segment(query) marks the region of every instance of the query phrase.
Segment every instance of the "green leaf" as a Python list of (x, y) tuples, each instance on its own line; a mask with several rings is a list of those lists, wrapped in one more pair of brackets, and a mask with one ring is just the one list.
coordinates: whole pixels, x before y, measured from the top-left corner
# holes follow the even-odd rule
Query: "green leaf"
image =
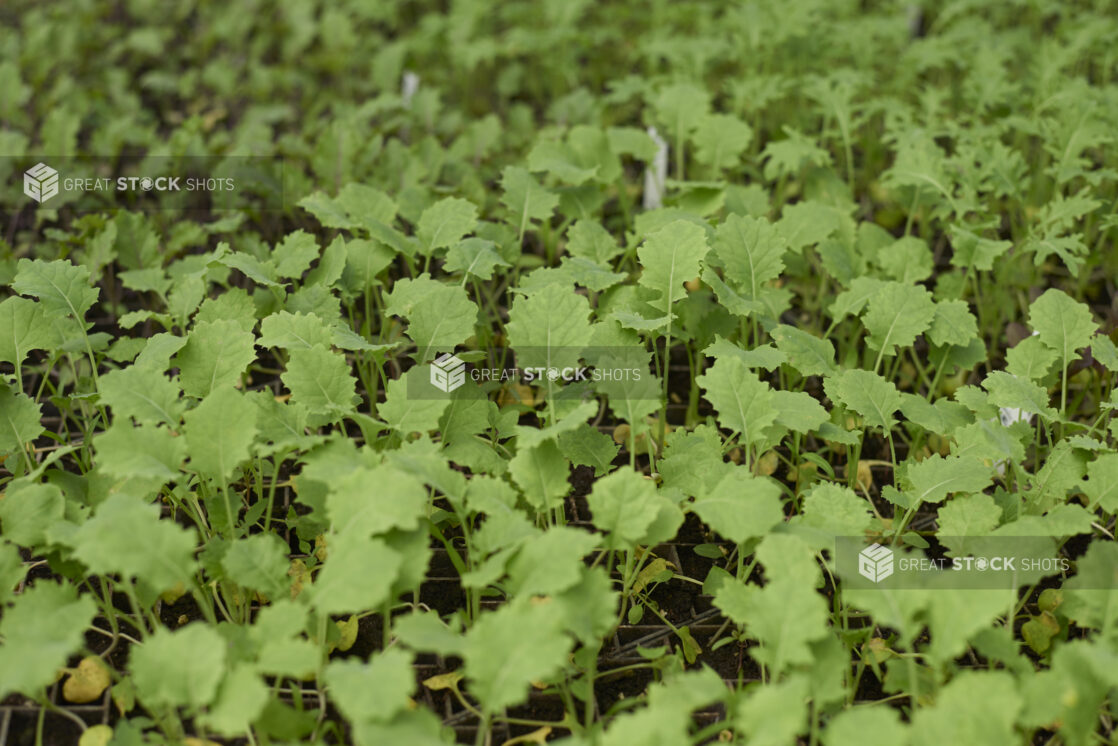
[(0, 362), (7, 362), (19, 367), (31, 350), (50, 350), (62, 343), (60, 336), (48, 319), (45, 305), (29, 299), (13, 296), (0, 302)]
[(159, 593), (180, 583), (189, 583), (195, 567), (194, 552), (196, 545), (195, 532), (181, 527), (172, 521), (160, 520), (159, 508), (125, 493), (115, 493), (96, 508), (94, 515), (78, 528), (72, 538), (75, 557), (87, 565), (92, 573), (118, 573), (126, 577), (138, 577)]
[(869, 502), (855, 494), (853, 490), (836, 484), (820, 483), (811, 488), (804, 497), (802, 512), (802, 523), (832, 536), (860, 536), (870, 527), (872, 519)]
[(735, 709), (734, 728), (747, 738), (742, 742), (752, 746), (781, 746), (798, 742), (797, 736), (806, 730), (808, 689), (808, 681), (802, 675), (750, 689)]
[(114, 422), (108, 429), (93, 438), (98, 464), (101, 471), (122, 480), (131, 478), (150, 479), (163, 483), (177, 479), (187, 450), (187, 443), (166, 428), (149, 425), (132, 426), (126, 419)]
[(628, 468), (623, 467), (594, 483), (591, 492), (586, 498), (595, 527), (608, 533), (607, 549), (631, 549), (637, 545), (657, 518), (663, 498), (657, 492), (654, 483)]
[(768, 220), (731, 214), (717, 229), (714, 245), (714, 252), (724, 267), (726, 280), (741, 290), (748, 299), (756, 301), (764, 284), (778, 277), (784, 268), (783, 256), (787, 250), (787, 244)]
[(261, 322), (261, 335), (256, 344), (263, 348), (306, 349), (319, 345), (330, 347), (332, 343), (332, 333), (322, 318), (314, 314), (297, 313), (293, 314), (283, 309), (265, 317)]
[(910, 732), (913, 746), (938, 746), (948, 743), (966, 743), (975, 746), (999, 746), (1017, 741), (1014, 724), (1022, 704), (1015, 679), (1008, 673), (1003, 671), (963, 671), (940, 690), (933, 706), (916, 710)]
[(174, 360), (180, 370), (179, 379), (183, 390), (188, 396), (203, 398), (215, 390), (237, 384), (246, 367), (255, 360), (254, 336), (251, 332), (243, 330), (235, 320), (222, 320), (211, 322), (200, 322), (194, 325), (185, 344)]
[(160, 628), (132, 650), (129, 665), (139, 698), (148, 707), (175, 706), (202, 707), (213, 700), (224, 673), (227, 653), (226, 641), (215, 629), (202, 623), (194, 623), (174, 631)]
[(990, 401), (998, 407), (1019, 409), (1027, 413), (1038, 414), (1050, 421), (1059, 417), (1058, 412), (1049, 406), (1049, 394), (1045, 389), (1029, 380), (1020, 378), (1004, 371), (994, 371), (987, 376), (981, 385), (990, 393)]
[(64, 521), (65, 501), (59, 488), (52, 484), (37, 484), (25, 482), (18, 482), (10, 485), (0, 503), (0, 522), (2, 526), (4, 538), (23, 547), (37, 547), (46, 540), (46, 531), (55, 523)]
[(955, 224), (950, 230), (954, 252), (951, 259), (951, 264), (958, 268), (963, 269), (970, 267), (983, 271), (992, 271), (995, 262), (1013, 246), (1012, 241), (1000, 240), (994, 240), (983, 238)]
[(944, 537), (984, 536), (998, 526), (1002, 515), (1002, 510), (996, 503), (993, 497), (982, 493), (969, 495), (957, 496), (940, 507), (937, 513), (938, 530), (936, 535)]
[(402, 567), (402, 556), (380, 539), (369, 538), (366, 533), (348, 528), (327, 538), (327, 558), (310, 591), (311, 602), (318, 611), (325, 614), (350, 614), (378, 608), (390, 598), (390, 591)]
[(895, 423), (893, 416), (900, 408), (902, 401), (901, 394), (892, 383), (872, 371), (856, 369), (847, 369), (838, 375), (824, 379), (824, 387), (827, 395), (862, 416), (869, 427), (879, 427), (888, 432)]
[(184, 406), (180, 398), (180, 386), (155, 369), (138, 366), (130, 367), (109, 372), (100, 377), (100, 390), (103, 402), (109, 406), (116, 418), (131, 418), (139, 424), (178, 426)]
[(1077, 302), (1061, 290), (1050, 288), (1032, 303), (1029, 314), (1029, 324), (1037, 332), (1041, 342), (1057, 353), (1062, 361), (1062, 369), (1066, 368), (1073, 358), (1074, 351), (1089, 346), (1097, 327), (1090, 310), (1085, 304)]
[(292, 393), (292, 401), (306, 407), (307, 411), (326, 419), (335, 419), (355, 411), (359, 398), (356, 392), (356, 381), (350, 371), (350, 365), (345, 356), (317, 343), (314, 347), (293, 349), (281, 379), (284, 384)]
[[(388, 381), (385, 402), (378, 408), (378, 414), (390, 426), (404, 436), (414, 432), (426, 433), (437, 428), (441, 417), (451, 403), (449, 398), (428, 398), (409, 395), (409, 383), (404, 377)], [(427, 375), (426, 366), (418, 366), (409, 370), (404, 376), (421, 374)], [(414, 382), (413, 386), (430, 386), (427, 382), (421, 380)]]
[(1083, 487), (1083, 491), (1090, 499), (1090, 505), (1093, 509), (1096, 505), (1111, 514), (1118, 513), (1118, 454), (1112, 453), (1106, 453), (1099, 456), (1087, 466), (1087, 479)]
[(535, 596), (547, 596), (562, 592), (577, 584), (584, 570), (583, 557), (598, 545), (599, 541), (596, 535), (584, 530), (561, 526), (553, 526), (531, 541), (524, 544), (509, 565), (507, 586), (509, 594), (520, 597)]
[(864, 706), (842, 711), (832, 718), (823, 734), (823, 746), (904, 746), (907, 742), (908, 734), (896, 711), (887, 708), (870, 706)]
[(753, 131), (747, 124), (734, 116), (723, 114), (711, 114), (700, 119), (691, 138), (696, 146), (695, 157), (699, 162), (717, 169), (733, 168), (739, 163), (741, 155), (753, 140)]
[(661, 296), (648, 304), (665, 315), (670, 315), (673, 303), (687, 295), (683, 284), (700, 275), (703, 260), (709, 250), (705, 229), (686, 220), (676, 220), (649, 235), (638, 250), (638, 258), (643, 268), (639, 281), (640, 285), (659, 292)]
[(470, 690), (480, 701), (484, 711), (492, 713), (524, 701), (531, 683), (548, 677), (562, 669), (574, 640), (561, 633), (562, 615), (556, 613), (556, 602), (544, 599), (538, 602), (525, 597), (518, 597), (493, 612), (483, 614), (467, 633), (462, 654)]
[(583, 350), (591, 342), (590, 306), (586, 297), (575, 292), (572, 288), (558, 284), (550, 284), (528, 295), (515, 297), (509, 312), (509, 321), (506, 327), (509, 343), (517, 354), (517, 364), (522, 369), (531, 367), (560, 368), (577, 366)]
[(918, 502), (940, 502), (949, 494), (959, 492), (979, 492), (989, 486), (992, 480), (992, 470), (978, 459), (953, 455), (945, 458), (936, 454), (908, 467), (906, 478), (910, 486), (909, 490)]
[(789, 364), (803, 376), (818, 375), (831, 375), (836, 371), (834, 346), (828, 339), (820, 338), (795, 327), (783, 324), (776, 327), (771, 333), (778, 349), (785, 353)]
[(208, 712), (199, 719), (206, 727), (228, 736), (234, 736), (244, 733), (261, 714), (269, 701), (271, 692), (252, 665), (240, 663), (229, 669), (219, 686), (218, 692)]
[(741, 544), (751, 538), (761, 537), (784, 520), (780, 498), (781, 492), (776, 483), (765, 477), (753, 477), (744, 467), (738, 467), (729, 472), (706, 494), (697, 498), (690, 507), (700, 518), (719, 534), (733, 542)]
[(298, 280), (320, 254), (320, 248), (314, 236), (302, 230), (298, 230), (286, 235), (280, 244), (275, 247), (272, 253), (272, 260), (275, 265), (277, 276)]
[(567, 236), (566, 250), (572, 256), (585, 258), (599, 265), (605, 265), (612, 261), (621, 251), (612, 235), (599, 223), (593, 220), (578, 220), (568, 229)]
[(1025, 338), (1006, 352), (1006, 372), (1023, 379), (1034, 381), (1039, 381), (1045, 377), (1058, 358), (1058, 353), (1046, 346), (1037, 336), (1033, 335)]
[(511, 225), (519, 227), (519, 236), (523, 236), (525, 230), (531, 221), (546, 221), (550, 218), (554, 209), (559, 203), (559, 197), (541, 186), (525, 168), (514, 166), (506, 166), (502, 172), (501, 181), (503, 192), (501, 201), (511, 212)]
[(949, 345), (966, 346), (977, 336), (977, 320), (971, 312), (967, 303), (961, 300), (951, 300), (936, 303), (934, 316), (931, 322), (931, 326), (927, 333), (928, 340), (933, 344), (939, 346)]
[(0, 453), (11, 453), (22, 450), (25, 444), (38, 438), (46, 429), (40, 424), (41, 408), (34, 400), (13, 388), (4, 387), (0, 392)]
[(498, 252), (494, 243), (483, 238), (468, 238), (449, 247), (443, 267), (446, 272), (461, 272), (465, 275), (488, 281), (492, 278), (494, 269), (498, 266), (507, 267), (511, 266)]
[(620, 448), (609, 435), (596, 428), (584, 423), (574, 430), (562, 433), (557, 440), (561, 453), (574, 464), (592, 467), (597, 478), (607, 473)]
[(251, 446), (256, 434), (257, 407), (239, 391), (231, 388), (222, 388), (210, 394), (196, 407), (185, 414), (185, 437), (190, 455), (191, 468), (203, 476), (224, 484), (240, 464), (249, 458)]
[(420, 526), (420, 520), (426, 516), (427, 490), (418, 479), (391, 466), (379, 466), (374, 468), (359, 467), (332, 479), (326, 499), (327, 513), (336, 529), (344, 529), (366, 535), (383, 534), (393, 529), (412, 530)]
[(277, 600), (281, 598), (287, 593), (290, 586), (288, 575), (290, 564), (288, 557), (290, 550), (277, 535), (269, 533), (260, 533), (238, 539), (232, 542), (221, 559), (222, 568), (231, 580), (241, 586), (258, 591), (269, 598)]
[(751, 445), (765, 441), (764, 430), (774, 423), (778, 414), (772, 389), (765, 383), (739, 359), (732, 357), (718, 359), (705, 373), (695, 379), (705, 393), (705, 397), (714, 407), (718, 414), (718, 422), (723, 428), (740, 434), (746, 443)]
[(469, 201), (454, 197), (447, 197), (426, 208), (419, 219), (416, 229), (416, 234), (424, 246), (425, 253), (429, 254), (438, 249), (449, 247), (457, 243), (467, 234), (473, 231), (477, 223), (477, 207)]
[(896, 347), (910, 347), (918, 335), (928, 330), (937, 311), (930, 292), (920, 286), (911, 286), (890, 282), (881, 287), (869, 300), (867, 309), (863, 317), (863, 322), (869, 334), (868, 344), (872, 349), (879, 350), (888, 355), (896, 354)]
[(412, 667), (413, 655), (397, 648), (392, 648), (374, 655), (367, 664), (355, 658), (333, 661), (326, 667), (325, 680), (330, 689), (331, 701), (335, 703), (342, 714), (352, 722), (375, 721), (388, 721), (409, 707), (411, 694), (415, 688), (415, 677)]
[(89, 269), (83, 266), (76, 266), (67, 260), (46, 261), (38, 259), (33, 260), (24, 258), (19, 260), (16, 275), (10, 286), (17, 292), (38, 298), (44, 309), (49, 315), (68, 316), (82, 322), (86, 313), (99, 298), (99, 289), (90, 286), (91, 279)]
[(40, 580), (16, 596), (13, 603), (4, 607), (0, 622), (0, 637), (5, 641), (0, 647), (0, 699), (14, 692), (37, 697), (42, 696), (44, 688), (56, 680), (59, 669), (66, 665), (68, 656), (79, 651), (83, 643), (83, 633), (91, 624), (98, 607), (89, 596), (78, 597), (74, 587)]
[(796, 432), (806, 433), (819, 427), (824, 421), (828, 420), (829, 414), (819, 402), (809, 394), (801, 391), (797, 392), (778, 390), (772, 392), (772, 403), (777, 412), (775, 423)]
[(529, 503), (540, 513), (559, 506), (563, 497), (569, 492), (570, 486), (567, 481), (570, 471), (570, 465), (556, 444), (550, 439), (530, 448), (519, 449), (516, 454), (509, 462), (509, 474), (521, 489)]
[(784, 578), (767, 583), (763, 588), (731, 581), (725, 582), (715, 593), (714, 605), (721, 609), (728, 618), (762, 643), (760, 647), (751, 648), (752, 655), (771, 669), (775, 677), (791, 666), (811, 663), (814, 658), (810, 643), (827, 636), (827, 605), (823, 597), (815, 592), (813, 579)]
[(441, 352), (451, 352), (473, 334), (477, 318), (477, 307), (469, 298), (463, 288), (442, 283), (431, 279), (429, 275), (424, 274), (415, 279), (401, 279), (396, 282), (391, 293), (385, 297), (385, 313), (405, 317), (409, 323), (407, 334), (418, 347), (417, 363), (424, 363), (434, 358)]

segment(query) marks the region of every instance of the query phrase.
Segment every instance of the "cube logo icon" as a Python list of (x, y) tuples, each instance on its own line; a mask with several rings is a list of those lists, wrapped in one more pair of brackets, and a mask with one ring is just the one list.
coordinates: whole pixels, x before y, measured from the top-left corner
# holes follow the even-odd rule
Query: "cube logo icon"
[(893, 551), (888, 548), (877, 543), (874, 543), (859, 553), (858, 570), (860, 575), (877, 584), (894, 573)]
[(450, 353), (445, 353), (432, 362), (430, 368), (430, 383), (440, 390), (446, 393), (453, 392), (465, 382), (465, 362)]
[(24, 173), (24, 193), (41, 204), (58, 193), (58, 171), (40, 162)]

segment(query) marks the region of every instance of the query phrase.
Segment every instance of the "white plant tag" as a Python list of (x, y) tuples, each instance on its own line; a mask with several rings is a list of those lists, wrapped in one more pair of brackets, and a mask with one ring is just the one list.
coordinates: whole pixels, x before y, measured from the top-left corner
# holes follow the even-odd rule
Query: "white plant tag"
[(418, 89), (420, 84), (420, 77), (415, 72), (409, 71), (405, 71), (402, 76), (401, 87), (401, 97), (405, 107), (410, 107), (411, 101)]
[(668, 144), (658, 133), (655, 127), (648, 127), (647, 132), (657, 146), (657, 151), (650, 166), (646, 168), (644, 177), (643, 208), (647, 210), (662, 207), (668, 168)]

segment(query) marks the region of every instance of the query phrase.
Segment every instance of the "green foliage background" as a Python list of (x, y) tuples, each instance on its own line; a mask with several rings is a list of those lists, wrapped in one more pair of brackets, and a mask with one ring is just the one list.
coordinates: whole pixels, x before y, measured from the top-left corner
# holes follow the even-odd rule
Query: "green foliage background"
[[(1118, 683), (1118, 461), (1115, 237), (1118, 23), (1111, 2), (662, 2), (204, 2), (13, 2), (0, 7), (0, 275), (8, 292), (0, 305), (0, 696), (47, 707), (111, 697), (112, 723), (85, 728), (81, 743), (445, 743), (688, 744), (716, 739), (765, 744), (1114, 743), (1111, 696)], [(23, 163), (71, 156), (192, 158), (282, 158), (285, 177), (244, 210), (191, 213), (118, 209), (97, 194), (33, 204), (18, 193)], [(834, 539), (849, 535), (917, 552), (932, 539), (1032, 536), (1072, 562), (1068, 574), (1023, 578), (1002, 590), (847, 588), (835, 576)], [(595, 348), (645, 373), (654, 393), (586, 383), (468, 384), (451, 398), (415, 396), (433, 358), (454, 351), (472, 365), (534, 359), (575, 364)], [(662, 633), (619, 667), (619, 628), (642, 623)], [(64, 720), (53, 714), (26, 737), (62, 743)], [(428, 595), (438, 572), (455, 577), (450, 596)], [(698, 640), (690, 626), (713, 618), (724, 625)], [(618, 701), (618, 676), (636, 676)]]

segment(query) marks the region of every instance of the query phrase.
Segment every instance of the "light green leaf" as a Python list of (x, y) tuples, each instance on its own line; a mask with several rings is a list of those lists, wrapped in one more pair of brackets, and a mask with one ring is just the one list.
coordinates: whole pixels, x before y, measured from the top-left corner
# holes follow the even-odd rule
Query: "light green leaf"
[(457, 243), (467, 234), (473, 231), (477, 223), (477, 207), (467, 200), (449, 196), (437, 202), (423, 211), (416, 228), (416, 234), (424, 246), (425, 253), (429, 254), (438, 249), (452, 246)]
[(184, 415), (185, 425), (185, 438), (190, 455), (191, 468), (203, 476), (224, 484), (234, 472), (238, 465), (249, 458), (251, 446), (257, 431), (256, 425), (257, 407), (239, 391), (231, 388), (222, 388), (210, 394), (195, 408)]
[(329, 687), (331, 701), (335, 703), (342, 714), (352, 722), (375, 721), (388, 721), (409, 707), (410, 695), (415, 690), (415, 677), (412, 667), (413, 655), (398, 648), (392, 648), (373, 655), (368, 664), (356, 658), (332, 661), (326, 668), (325, 681)]
[(178, 426), (184, 406), (180, 398), (180, 387), (156, 369), (139, 366), (131, 366), (104, 374), (100, 379), (100, 390), (103, 402), (111, 408), (114, 416), (118, 418), (132, 418), (139, 424), (166, 424), (172, 427)]
[(225, 670), (227, 644), (225, 640), (214, 628), (202, 623), (195, 623), (174, 631), (162, 627), (132, 650), (129, 664), (140, 701), (151, 707), (168, 706), (172, 707), (181, 706), (202, 707), (213, 700)]
[(276, 276), (298, 280), (318, 256), (321, 251), (314, 236), (302, 230), (297, 230), (285, 236), (281, 243), (276, 246), (271, 256), (276, 268)]
[(94, 437), (93, 442), (95, 447), (98, 467), (105, 473), (119, 479), (139, 478), (157, 480), (162, 483), (177, 479), (187, 450), (187, 443), (183, 438), (177, 437), (167, 428), (149, 425), (133, 426), (128, 420), (117, 420), (106, 430)]
[(951, 300), (936, 303), (934, 316), (927, 332), (927, 338), (933, 344), (939, 346), (949, 345), (962, 346), (968, 345), (977, 335), (977, 320), (971, 312), (967, 303), (962, 300)]
[(297, 313), (293, 314), (284, 309), (265, 317), (261, 322), (261, 335), (255, 344), (267, 348), (273, 347), (284, 349), (305, 349), (320, 345), (328, 348), (332, 343), (332, 333), (322, 318), (314, 314)]
[(382, 540), (370, 538), (365, 532), (347, 529), (327, 537), (327, 558), (310, 591), (311, 604), (320, 612), (327, 614), (350, 614), (378, 608), (390, 598), (390, 591), (401, 569), (402, 557)]
[(836, 371), (834, 347), (829, 340), (817, 337), (812, 334), (792, 326), (782, 324), (776, 327), (771, 333), (778, 349), (785, 353), (789, 364), (804, 376), (815, 375), (831, 375)]
[(654, 482), (645, 478), (629, 468), (624, 467), (595, 482), (587, 500), (595, 527), (608, 533), (607, 549), (632, 549), (640, 541), (657, 517), (663, 497), (657, 494)]
[(479, 279), (488, 280), (492, 278), (494, 268), (498, 266), (507, 267), (511, 266), (498, 252), (494, 243), (483, 238), (467, 238), (451, 246), (447, 253), (443, 268), (446, 272), (459, 272)]
[(562, 633), (561, 626), (563, 615), (556, 613), (556, 602), (544, 599), (538, 602), (526, 597), (518, 597), (493, 612), (483, 614), (468, 632), (462, 654), (471, 692), (478, 698), (485, 712), (495, 712), (526, 700), (531, 683), (548, 677), (562, 669), (574, 641)]
[(773, 424), (777, 416), (772, 389), (747, 368), (739, 358), (719, 358), (705, 373), (695, 379), (704, 391), (706, 399), (711, 402), (718, 414), (718, 422), (723, 428), (739, 434), (748, 445), (765, 441), (764, 430)]
[(830, 398), (841, 403), (864, 418), (867, 426), (881, 428), (888, 432), (895, 423), (893, 416), (901, 406), (902, 399), (900, 393), (893, 384), (874, 372), (860, 369), (848, 369), (836, 376), (826, 378), (824, 382), (825, 391)]
[(78, 596), (73, 586), (40, 580), (16, 596), (13, 603), (4, 607), (0, 620), (0, 637), (5, 641), (0, 647), (0, 699), (18, 691), (29, 696), (41, 696), (43, 688), (52, 683), (70, 655), (79, 651), (83, 643), (83, 634), (92, 622), (97, 606), (89, 596)]
[(1019, 409), (1027, 413), (1038, 414), (1048, 420), (1058, 419), (1058, 411), (1049, 406), (1049, 394), (1045, 389), (1029, 380), (1020, 378), (1003, 371), (994, 371), (987, 376), (981, 385), (990, 393), (990, 401), (998, 407)]
[(522, 369), (531, 367), (560, 368), (577, 366), (583, 350), (591, 342), (590, 307), (587, 298), (577, 293), (570, 287), (557, 284), (550, 284), (528, 295), (515, 297), (509, 312), (509, 321), (506, 328), (510, 345), (517, 354), (517, 364)]
[(1067, 367), (1074, 357), (1073, 353), (1077, 350), (1089, 346), (1097, 327), (1090, 310), (1085, 304), (1076, 301), (1062, 291), (1051, 287), (1031, 304), (1029, 315), (1030, 326), (1037, 331), (1041, 342), (1057, 353), (1062, 361), (1062, 369)]
[(118, 573), (126, 577), (138, 577), (159, 593), (181, 583), (189, 583), (195, 567), (194, 552), (196, 545), (195, 532), (181, 527), (172, 521), (161, 520), (158, 507), (133, 496), (116, 492), (97, 507), (92, 517), (79, 527), (72, 537), (75, 557), (87, 565), (92, 573)]
[(676, 220), (649, 235), (638, 250), (638, 258), (643, 268), (639, 281), (640, 285), (660, 292), (659, 299), (649, 302), (651, 306), (665, 315), (670, 315), (673, 303), (686, 295), (683, 284), (700, 275), (703, 260), (709, 250), (705, 229), (686, 220)]
[(0, 453), (11, 453), (22, 450), (25, 444), (38, 438), (46, 429), (40, 424), (41, 408), (34, 400), (13, 388), (5, 387), (0, 392)]
[(1022, 704), (1015, 679), (1006, 671), (963, 671), (938, 692), (935, 705), (916, 711), (910, 733), (913, 746), (941, 746), (948, 743), (964, 743), (974, 746), (1002, 746), (1019, 740), (1014, 729), (1014, 724)]
[(913, 344), (917, 336), (928, 329), (936, 313), (936, 306), (930, 293), (921, 286), (910, 286), (890, 281), (879, 289), (869, 300), (867, 309), (863, 317), (863, 322), (869, 334), (867, 342), (872, 349), (879, 350), (888, 355), (896, 354), (896, 347), (907, 347)]
[(326, 498), (327, 514), (337, 530), (345, 529), (368, 536), (385, 533), (393, 529), (412, 530), (418, 527), (426, 514), (427, 490), (418, 479), (391, 466), (379, 466), (372, 468), (361, 466), (331, 480), (330, 490)]
[(738, 467), (729, 472), (706, 494), (697, 498), (690, 507), (702, 520), (723, 537), (740, 544), (751, 538), (761, 537), (784, 519), (780, 498), (781, 491), (775, 482), (763, 477), (754, 477), (743, 467)]
[(501, 201), (511, 212), (511, 224), (519, 227), (518, 235), (522, 237), (530, 221), (548, 221), (560, 198), (545, 188), (524, 168), (515, 166), (506, 166), (502, 172), (501, 181), (503, 192)]
[(325, 419), (334, 419), (355, 411), (359, 398), (356, 392), (356, 381), (350, 371), (350, 365), (345, 356), (320, 344), (310, 348), (297, 348), (292, 350), (285, 371), (281, 376), (283, 383), (292, 393), (292, 402), (305, 406), (309, 412)]
[(236, 384), (247, 366), (255, 360), (254, 336), (251, 332), (243, 330), (235, 320), (196, 323), (185, 344), (174, 360), (180, 370), (179, 381), (185, 394), (202, 399), (214, 390)]
[(46, 261), (39, 259), (32, 260), (24, 258), (19, 260), (16, 275), (10, 286), (17, 292), (38, 298), (44, 309), (49, 315), (68, 316), (82, 322), (86, 313), (99, 298), (99, 289), (90, 286), (91, 279), (89, 269), (84, 266), (76, 266), (67, 260)]
[(52, 484), (38, 484), (23, 481), (10, 484), (0, 502), (0, 524), (4, 538), (21, 546), (31, 548), (36, 547), (46, 540), (45, 533), (54, 523), (62, 521), (64, 516), (65, 502), (62, 494), (58, 487)]
[(277, 600), (283, 597), (290, 587), (288, 572), (290, 566), (289, 549), (277, 535), (270, 533), (260, 533), (237, 539), (231, 543), (221, 560), (222, 569), (231, 580), (241, 586), (258, 591), (269, 598)]
[(442, 352), (451, 352), (473, 334), (477, 318), (477, 307), (469, 298), (463, 288), (442, 283), (431, 279), (429, 275), (424, 274), (414, 279), (405, 278), (397, 281), (392, 290), (385, 298), (385, 313), (404, 317), (409, 321), (407, 334), (417, 346), (416, 362), (423, 364)]
[(50, 350), (62, 343), (60, 336), (48, 319), (45, 305), (29, 299), (13, 296), (0, 302), (0, 362), (7, 362), (19, 367), (31, 350)]
[(987, 487), (992, 480), (992, 470), (978, 459), (953, 455), (945, 457), (936, 454), (908, 467), (906, 478), (910, 486), (909, 491), (918, 502), (940, 502), (949, 494), (960, 492), (979, 492)]
[(566, 590), (577, 584), (584, 569), (582, 558), (599, 544), (598, 537), (590, 532), (565, 526), (553, 526), (531, 541), (523, 544), (508, 568), (507, 588), (511, 595), (522, 597), (552, 595)]
[[(378, 409), (379, 416), (389, 425), (404, 436), (414, 432), (426, 433), (436, 428), (444, 412), (450, 404), (450, 399), (446, 398), (411, 396), (409, 392), (409, 382), (404, 377), (388, 381), (386, 392), (386, 400)], [(406, 375), (427, 374), (426, 366), (419, 366), (410, 370)], [(415, 381), (414, 386), (430, 386), (424, 381)]]

